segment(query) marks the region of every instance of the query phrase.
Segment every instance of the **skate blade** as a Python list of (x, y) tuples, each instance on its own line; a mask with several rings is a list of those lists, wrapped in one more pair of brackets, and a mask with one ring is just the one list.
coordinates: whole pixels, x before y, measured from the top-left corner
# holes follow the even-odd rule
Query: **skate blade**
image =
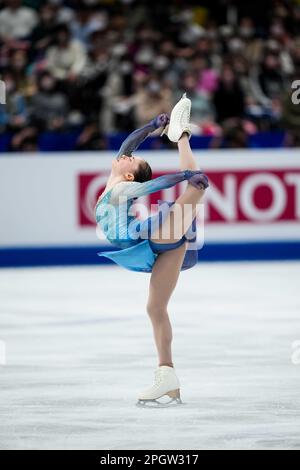
[(169, 128), (169, 124), (166, 126), (165, 126), (161, 134), (160, 135), (161, 138), (163, 135), (167, 135), (168, 130)]
[(182, 405), (184, 404), (180, 398), (178, 397), (174, 398), (166, 397), (160, 397), (159, 399), (155, 399), (145, 400), (139, 399), (137, 403), (136, 402), (136, 406), (146, 408), (163, 408), (172, 407)]

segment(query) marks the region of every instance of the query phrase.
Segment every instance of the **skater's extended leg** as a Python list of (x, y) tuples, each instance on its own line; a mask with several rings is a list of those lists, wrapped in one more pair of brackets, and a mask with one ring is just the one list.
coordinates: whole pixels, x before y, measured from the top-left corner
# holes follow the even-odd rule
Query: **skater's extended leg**
[(149, 289), (149, 296), (147, 306), (147, 311), (152, 323), (155, 341), (158, 353), (159, 362), (159, 366), (164, 365), (173, 366), (172, 359), (171, 345), (172, 341), (172, 330), (167, 309), (168, 303), (172, 293), (176, 285), (186, 250), (185, 244), (176, 249), (159, 254), (152, 271)]
[(184, 132), (182, 136), (178, 142), (178, 148), (180, 160), (180, 169), (183, 170), (188, 169), (192, 170), (196, 170), (199, 169), (191, 148), (190, 146), (188, 134)]
[[(164, 222), (160, 228), (156, 232), (152, 234), (151, 239), (157, 243), (173, 243), (181, 239), (190, 227), (193, 220), (196, 216), (199, 209), (199, 205), (203, 198), (205, 191), (204, 189), (195, 188), (190, 182), (183, 194), (176, 200)], [(181, 169), (186, 169), (197, 170), (198, 168), (197, 164), (192, 152), (187, 134), (183, 134), (178, 143), (178, 146), (180, 158), (180, 165)]]

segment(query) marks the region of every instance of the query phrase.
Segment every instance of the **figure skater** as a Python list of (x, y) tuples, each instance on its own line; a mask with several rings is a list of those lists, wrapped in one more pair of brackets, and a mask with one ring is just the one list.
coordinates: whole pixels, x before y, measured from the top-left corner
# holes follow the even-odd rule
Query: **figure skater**
[[(168, 313), (168, 303), (177, 283), (180, 271), (189, 269), (198, 262), (198, 250), (188, 248), (195, 240), (196, 215), (208, 184), (207, 176), (198, 168), (190, 146), (189, 139), (191, 135), (190, 124), (191, 101), (184, 95), (174, 107), (170, 117), (166, 114), (160, 115), (142, 128), (135, 131), (124, 141), (116, 158), (112, 163), (112, 168), (106, 187), (97, 202), (95, 211), (97, 224), (99, 224), (107, 239), (121, 250), (97, 253), (130, 270), (151, 273), (147, 306), (147, 312), (151, 320), (158, 357), (158, 366), (154, 373), (154, 385), (138, 394), (138, 405), (161, 404), (158, 399), (166, 395), (172, 399), (168, 403), (181, 403), (179, 381), (175, 371), (171, 353), (172, 330)], [(147, 137), (158, 128), (163, 128), (163, 133), (167, 133), (169, 140), (178, 144), (181, 171), (152, 179), (152, 169), (146, 161), (132, 154)], [(162, 189), (171, 187), (184, 180), (188, 183), (184, 193), (173, 202), (167, 204), (160, 200), (158, 212), (142, 221), (132, 214), (132, 205), (138, 197), (146, 195)]]

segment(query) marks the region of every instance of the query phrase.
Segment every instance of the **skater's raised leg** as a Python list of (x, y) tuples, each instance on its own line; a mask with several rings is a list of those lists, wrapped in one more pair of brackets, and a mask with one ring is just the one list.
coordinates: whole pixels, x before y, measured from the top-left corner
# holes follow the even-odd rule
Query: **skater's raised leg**
[(183, 170), (187, 169), (194, 170), (199, 170), (198, 165), (193, 154), (189, 141), (189, 136), (185, 131), (178, 142), (178, 147), (180, 163), (180, 169)]
[[(192, 221), (196, 216), (199, 209), (199, 205), (203, 199), (205, 190), (201, 185), (201, 183), (192, 185), (193, 181), (190, 180), (184, 193), (180, 196), (176, 200), (164, 222), (157, 231), (153, 233), (151, 239), (157, 243), (173, 243), (181, 239), (191, 225)], [(181, 169), (186, 169), (195, 170), (199, 169), (191, 149), (189, 141), (188, 134), (184, 133), (178, 142), (178, 146), (180, 159), (180, 165)], [(203, 175), (200, 175), (200, 180)]]

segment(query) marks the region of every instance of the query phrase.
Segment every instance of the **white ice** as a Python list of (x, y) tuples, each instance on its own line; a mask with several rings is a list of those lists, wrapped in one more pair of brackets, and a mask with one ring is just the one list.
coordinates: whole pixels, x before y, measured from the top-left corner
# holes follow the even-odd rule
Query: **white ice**
[(300, 263), (281, 263), (199, 264), (196, 268), (182, 273), (169, 310), (173, 326), (173, 347), (175, 367), (180, 380), (183, 405), (170, 409), (143, 409), (135, 406), (137, 393), (152, 383), (154, 369), (157, 364), (150, 321), (145, 312), (145, 305), (149, 275), (130, 272), (116, 266), (0, 270), (0, 340), (6, 344), (6, 365), (0, 365), (0, 449), (293, 449), (300, 448), (300, 364), (292, 360), (292, 344), (300, 339)]

